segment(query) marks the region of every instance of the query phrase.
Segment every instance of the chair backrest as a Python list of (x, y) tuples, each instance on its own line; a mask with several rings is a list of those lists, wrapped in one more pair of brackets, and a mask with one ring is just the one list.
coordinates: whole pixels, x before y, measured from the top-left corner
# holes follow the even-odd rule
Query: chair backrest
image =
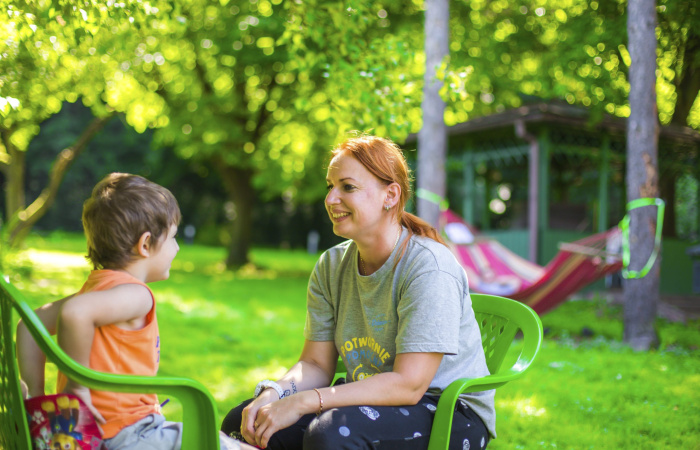
[(62, 373), (81, 384), (92, 389), (116, 392), (169, 394), (178, 399), (182, 405), (184, 425), (183, 429), (182, 448), (219, 449), (217, 414), (213, 398), (207, 389), (197, 381), (188, 378), (152, 376), (121, 375), (94, 371), (79, 364), (69, 357), (58, 345), (50, 335), (32, 309), (28, 306), (21, 293), (0, 274), (0, 305), (2, 309), (2, 352), (0, 406), (0, 450), (30, 450), (29, 429), (19, 384), (19, 373), (17, 367), (13, 335), (14, 331), (12, 316), (13, 309), (17, 312), (31, 334), (49, 361), (53, 362)]
[(32, 450), (27, 417), (19, 384), (19, 374), (15, 353), (13, 307), (13, 301), (8, 291), (4, 289), (5, 280), (0, 281), (0, 449)]
[(520, 372), (524, 371), (531, 363), (538, 351), (542, 341), (543, 333), (541, 321), (533, 309), (518, 301), (496, 296), (484, 294), (471, 294), (472, 304), (476, 319), (481, 331), (482, 343), (488, 368), (491, 374), (495, 374), (499, 372), (510, 347), (518, 331), (522, 331), (523, 339), (523, 346), (517, 361), (514, 365)]

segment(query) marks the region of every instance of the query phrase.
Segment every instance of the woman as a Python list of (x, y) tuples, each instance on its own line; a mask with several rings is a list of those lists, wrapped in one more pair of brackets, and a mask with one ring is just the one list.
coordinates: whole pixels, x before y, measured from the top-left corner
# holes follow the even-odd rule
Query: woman
[[(466, 275), (433, 227), (403, 210), (410, 195), (410, 174), (401, 150), (393, 142), (370, 135), (348, 139), (333, 150), (327, 174), (328, 193), (325, 202), (334, 233), (349, 240), (326, 251), (319, 260), (309, 280), (304, 346), (299, 361), (277, 382), (266, 380), (257, 385), (254, 399), (235, 407), (226, 417), (221, 430), (265, 449), (353, 449), (374, 448), (427, 449), (435, 409), (441, 391), (453, 380), (464, 377), (479, 377), (488, 374), (479, 331), (471, 306)], [(464, 395), (455, 410), (450, 449), (482, 449), (496, 432), (492, 391)], [(330, 386), (339, 355), (348, 369), (346, 382)]]

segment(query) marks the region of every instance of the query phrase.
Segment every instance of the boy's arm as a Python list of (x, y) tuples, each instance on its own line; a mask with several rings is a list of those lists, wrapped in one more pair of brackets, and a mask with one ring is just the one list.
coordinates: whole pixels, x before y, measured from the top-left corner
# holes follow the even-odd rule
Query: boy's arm
[[(153, 307), (153, 299), (148, 289), (144, 286), (133, 284), (124, 284), (106, 291), (97, 291), (76, 296), (64, 304), (58, 318), (58, 344), (71, 358), (85, 367), (89, 367), (91, 349), (96, 327), (112, 324), (127, 323), (136, 319), (144, 317)], [(72, 393), (79, 396), (93, 413), (99, 422), (104, 423), (104, 419), (92, 405), (89, 390), (69, 379), (64, 391)]]
[[(26, 383), (27, 395), (31, 397), (44, 395), (45, 391), (45, 356), (30, 333), (24, 322), (20, 320), (17, 327), (16, 344), (18, 364), (22, 381)], [(43, 306), (34, 311), (44, 326), (51, 335), (56, 334), (57, 320), (62, 305), (73, 296), (70, 296), (65, 298)]]

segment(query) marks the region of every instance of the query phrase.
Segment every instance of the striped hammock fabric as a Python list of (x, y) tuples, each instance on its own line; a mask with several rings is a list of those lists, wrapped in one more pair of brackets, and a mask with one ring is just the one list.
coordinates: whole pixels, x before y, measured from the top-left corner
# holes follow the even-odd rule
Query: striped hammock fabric
[(622, 268), (622, 260), (620, 252), (621, 234), (617, 227), (605, 232), (596, 234), (574, 242), (560, 244), (558, 253), (546, 266), (542, 267), (524, 259), (511, 251), (494, 239), (479, 233), (476, 229), (450, 210), (444, 210), (441, 215), (441, 231), (454, 255), (464, 268), (467, 274), (471, 291), (481, 293), (503, 296), (523, 302), (541, 314), (555, 307), (569, 296), (591, 283)]

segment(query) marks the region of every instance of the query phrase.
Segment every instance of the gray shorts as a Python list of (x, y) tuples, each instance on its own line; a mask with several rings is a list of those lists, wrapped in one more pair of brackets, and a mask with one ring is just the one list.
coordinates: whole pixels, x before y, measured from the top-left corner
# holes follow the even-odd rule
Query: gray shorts
[[(102, 448), (106, 450), (181, 450), (183, 423), (166, 421), (162, 415), (156, 414), (151, 414), (133, 424), (122, 429), (117, 435), (112, 438), (104, 440)], [(220, 433), (220, 442), (221, 450), (240, 450), (239, 442)]]

